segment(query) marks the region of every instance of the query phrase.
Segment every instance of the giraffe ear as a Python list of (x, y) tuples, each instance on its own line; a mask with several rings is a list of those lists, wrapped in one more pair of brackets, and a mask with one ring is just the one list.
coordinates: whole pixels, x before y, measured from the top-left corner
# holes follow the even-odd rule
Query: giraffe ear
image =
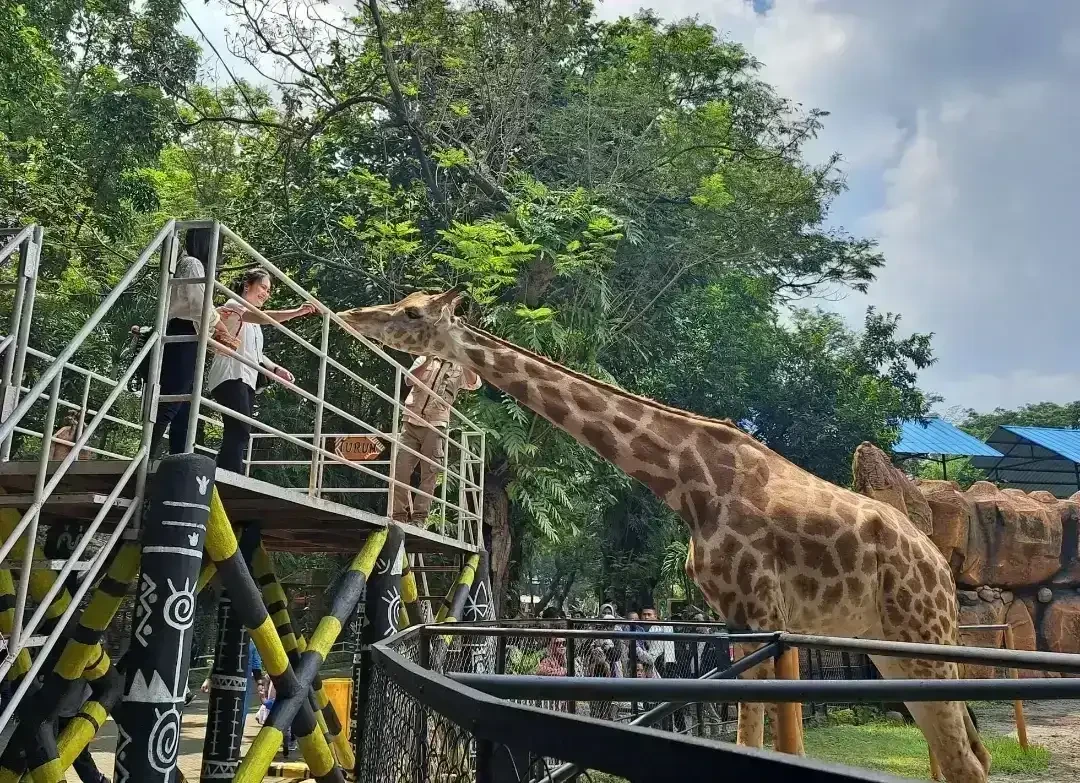
[(464, 300), (466, 289), (465, 285), (457, 285), (449, 290), (439, 295), (436, 299), (437, 307), (449, 309), (452, 316)]

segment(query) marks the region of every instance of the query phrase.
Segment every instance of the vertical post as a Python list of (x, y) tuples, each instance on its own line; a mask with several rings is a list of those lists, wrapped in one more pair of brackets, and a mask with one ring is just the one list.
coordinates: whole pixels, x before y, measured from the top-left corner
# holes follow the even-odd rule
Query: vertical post
[(210, 330), (209, 326), (215, 290), (218, 247), (220, 240), (220, 222), (213, 222), (211, 241), (205, 266), (204, 295), (200, 318), (195, 369), (192, 385), (188, 426), (184, 451), (191, 453), (194, 448), (199, 411), (201, 407), (203, 380)]
[(459, 440), (461, 444), (459, 451), (458, 496), (458, 540), (463, 542), (466, 538), (466, 529), (469, 520), (468, 491), (467, 481), (471, 472), (471, 465), (468, 461), (469, 449), (469, 434), (463, 426), (459, 434)]
[[(414, 768), (414, 783), (426, 783), (429, 779), (427, 708), (423, 705), (417, 702), (415, 712), (415, 721), (414, 730), (416, 746), (416, 764)], [(426, 670), (431, 670), (431, 657), (432, 635), (426, 627), (420, 630), (418, 664)]]
[(155, 474), (146, 513), (141, 564), (123, 704), (117, 715), (118, 743), (116, 753), (117, 779), (150, 783), (169, 783), (174, 777), (190, 657), (191, 633), (196, 601), (195, 592), (201, 564), (214, 472), (214, 461), (203, 455), (168, 455), (160, 463)]
[[(629, 640), (630, 643), (628, 656), (628, 662), (630, 670), (629, 675), (630, 678), (637, 678), (638, 649), (637, 646), (638, 640), (636, 637)], [(638, 716), (639, 708), (639, 704), (636, 700), (632, 700), (631, 705), (631, 712), (634, 719)]]
[[(1019, 744), (1023, 750), (1027, 751), (1029, 746), (1028, 741), (1026, 721), (1023, 708), (1023, 701), (1019, 699), (1014, 700), (1014, 712)], [(1006, 649), (1010, 650), (1014, 649), (1014, 635), (1010, 624), (1004, 631), (1004, 645)], [(1017, 668), (1009, 668), (1009, 677), (1016, 680), (1019, 676)]]
[[(170, 298), (170, 281), (175, 268), (178, 245), (175, 230), (168, 232), (163, 241), (160, 254), (159, 271), (158, 304), (155, 316), (154, 333), (156, 341), (151, 349), (146, 381), (144, 386), (142, 404), (142, 417), (143, 429), (141, 443), (147, 450), (136, 474), (136, 497), (144, 496), (145, 487), (150, 463), (152, 459), (149, 449), (156, 417), (160, 390), (160, 374), (164, 348), (164, 336), (167, 326), (167, 316)], [(141, 515), (136, 514), (132, 521), (132, 529), (138, 531), (142, 523)]]
[[(802, 734), (797, 703), (789, 702), (776, 704), (777, 723), (774, 739), (774, 747), (777, 752), (802, 755)], [(775, 666), (777, 679), (799, 680), (799, 664), (798, 649), (793, 647), (784, 648), (777, 657)]]
[[(391, 443), (390, 464), (388, 472), (388, 499), (386, 513), (386, 517), (392, 517), (396, 487), (396, 469), (399, 450), (400, 428), (399, 424), (401, 405), (400, 401), (402, 378), (402, 369), (400, 365), (396, 365), (392, 408), (391, 413)], [(406, 483), (409, 477), (405, 477)]]
[[(440, 432), (436, 430), (438, 436), (444, 439), (443, 449), (442, 480), (440, 495), (441, 499), (440, 526), (440, 534), (445, 536), (446, 530), (446, 500), (449, 477), (449, 453), (451, 444), (450, 431), (450, 426), (448, 422), (444, 431)], [(464, 540), (464, 527), (459, 524), (458, 538), (459, 542)]]
[[(690, 642), (693, 671), (693, 676), (696, 680), (702, 676), (700, 655), (698, 642)], [(698, 701), (695, 705), (695, 712), (697, 731), (697, 736), (704, 736), (704, 710), (702, 701)]]
[(16, 397), (12, 383), (15, 358), (19, 350), (17, 339), (27, 285), (27, 277), (25, 273), (27, 252), (31, 239), (27, 238), (21, 244), (19, 252), (19, 262), (16, 273), (15, 291), (8, 333), (12, 340), (5, 353), (2, 371), (0, 371), (0, 405), (2, 405), (2, 414), (0, 420), (6, 419), (14, 409)]
[(505, 636), (500, 635), (497, 639), (496, 644), (496, 674), (506, 674), (507, 643)]
[[(43, 232), (40, 226), (36, 226), (34, 230), (32, 240), (26, 242), (20, 252), (20, 274), (25, 280), (25, 291), (22, 302), (22, 309), (19, 317), (14, 349), (14, 362), (8, 396), (2, 401), (4, 406), (4, 420), (11, 414), (20, 401), (26, 354), (35, 301), (38, 265), (43, 237)], [(8, 460), (14, 435), (10, 434), (0, 446), (0, 459)], [(10, 399), (10, 409), (7, 407)]]
[[(36, 545), (40, 514), (34, 514), (24, 535), (26, 541), (16, 594), (15, 610), (12, 630), (9, 641), (9, 655), (18, 653), (21, 648), (24, 616), (29, 585)], [(45, 419), (42, 428), (41, 450), (34, 488), (33, 497), (35, 506), (40, 506), (44, 499), (44, 489), (48, 473), (49, 454), (52, 444), (52, 435), (55, 425), (55, 417), (63, 372), (62, 368), (55, 376), (51, 386), (50, 395)]]
[[(207, 714), (207, 730), (204, 735), (201, 780), (232, 780), (238, 769), (248, 705), (250, 663), (249, 658), (249, 635), (241, 617), (234, 609), (231, 596), (223, 589), (219, 597), (217, 627), (217, 642), (210, 677), (210, 695)], [(238, 543), (241, 555), (249, 564), (259, 541), (259, 529), (257, 525), (244, 526)]]
[(486, 459), (486, 432), (481, 431), (480, 436), (479, 471), (479, 476), (477, 494), (476, 532), (478, 545), (484, 540), (483, 533), (483, 511), (485, 479)]
[(317, 450), (323, 447), (322, 431), (327, 368), (327, 360), (330, 326), (331, 321), (329, 312), (323, 314), (322, 323), (316, 406), (314, 423), (313, 438), (312, 464), (309, 473), (309, 480), (308, 495), (315, 495), (321, 487), (322, 454)]
[(88, 373), (84, 378), (83, 390), (80, 401), (80, 405), (77, 417), (75, 436), (75, 441), (82, 435), (85, 425), (86, 413), (89, 403), (89, 396), (91, 384), (91, 377)]
[[(568, 677), (574, 677), (577, 675), (576, 670), (576, 639), (568, 634), (566, 640), (565, 650), (566, 658), (566, 673)], [(571, 699), (567, 701), (567, 711), (572, 714), (576, 714), (577, 710), (577, 704), (576, 700)], [(571, 630), (573, 622), (571, 618), (567, 618), (566, 622), (567, 630)]]

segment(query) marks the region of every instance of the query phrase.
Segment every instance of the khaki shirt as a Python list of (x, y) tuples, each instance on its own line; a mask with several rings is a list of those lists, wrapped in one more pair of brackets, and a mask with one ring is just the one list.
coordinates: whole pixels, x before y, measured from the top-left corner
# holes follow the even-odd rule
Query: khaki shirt
[(439, 396), (434, 397), (422, 388), (412, 387), (406, 401), (406, 420), (415, 423), (420, 419), (437, 426), (447, 425), (449, 421), (449, 411), (460, 390), (477, 390), (481, 384), (481, 378), (473, 371), (434, 357), (421, 356), (410, 366), (410, 372), (415, 375)]

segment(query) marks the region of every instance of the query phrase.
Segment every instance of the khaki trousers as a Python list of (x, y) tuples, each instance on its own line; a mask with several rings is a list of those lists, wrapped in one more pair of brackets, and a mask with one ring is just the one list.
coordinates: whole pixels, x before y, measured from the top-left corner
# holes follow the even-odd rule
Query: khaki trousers
[[(410, 448), (439, 464), (439, 468), (403, 448), (399, 448), (394, 473), (395, 480), (411, 486), (413, 470), (419, 465), (419, 482), (415, 489), (432, 496), (444, 456), (446, 428), (441, 427), (433, 429), (406, 421), (400, 433), (400, 445)], [(429, 513), (432, 499), (396, 484), (393, 489), (393, 503), (391, 516), (395, 521), (423, 525)]]

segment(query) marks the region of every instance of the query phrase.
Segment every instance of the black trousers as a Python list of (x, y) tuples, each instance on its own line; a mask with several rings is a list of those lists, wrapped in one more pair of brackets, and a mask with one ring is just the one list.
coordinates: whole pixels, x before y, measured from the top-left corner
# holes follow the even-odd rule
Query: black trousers
[[(160, 385), (160, 394), (188, 394), (192, 393), (197, 350), (197, 342), (169, 343), (163, 346)], [(188, 429), (190, 402), (170, 402), (158, 405), (157, 417), (150, 444), (150, 454), (153, 456), (166, 429), (169, 428), (169, 454), (183, 453)], [(166, 335), (193, 335), (197, 333), (193, 322), (184, 319), (174, 318), (167, 323)]]
[[(251, 429), (247, 423), (227, 415), (223, 415), (223, 437), (216, 461), (218, 467), (238, 473), (243, 473), (243, 462)], [(218, 403), (239, 413), (251, 417), (254, 408), (255, 390), (240, 379), (224, 381), (212, 390), (211, 395)]]

